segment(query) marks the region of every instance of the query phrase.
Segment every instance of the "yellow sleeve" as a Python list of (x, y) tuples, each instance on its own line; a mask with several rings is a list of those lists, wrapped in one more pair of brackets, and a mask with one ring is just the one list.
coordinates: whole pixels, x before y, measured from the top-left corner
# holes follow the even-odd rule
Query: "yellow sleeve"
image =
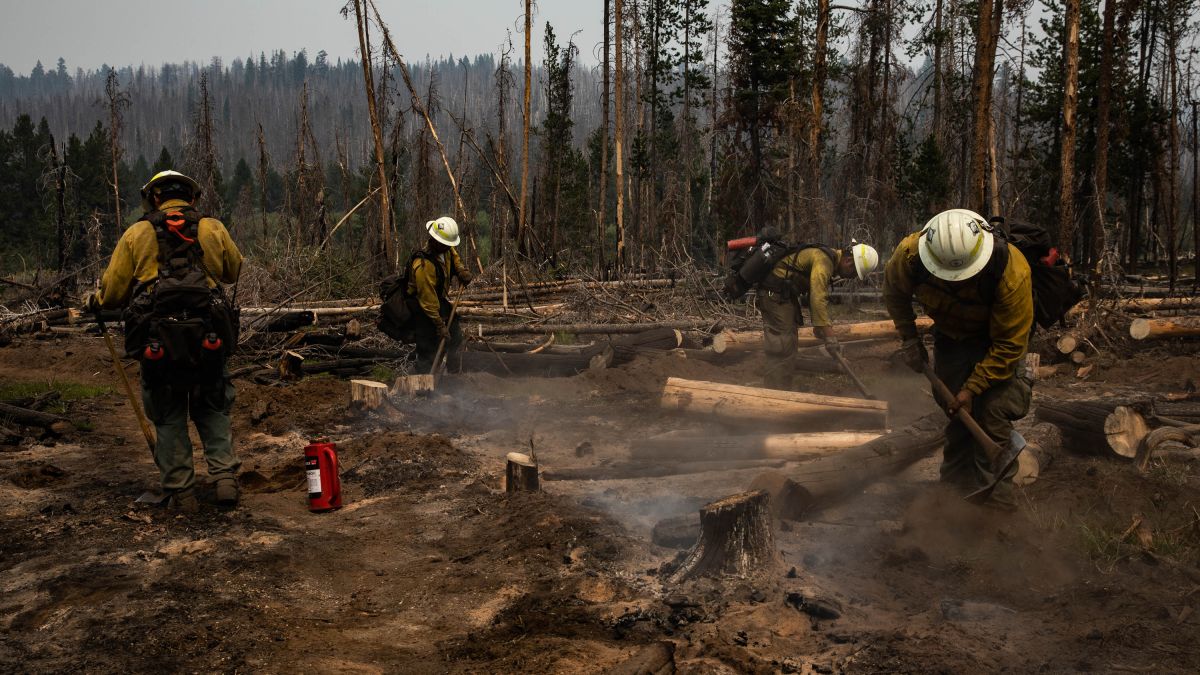
[(902, 339), (917, 338), (916, 315), (912, 303), (914, 284), (911, 274), (911, 261), (916, 249), (918, 233), (907, 237), (899, 243), (885, 267), (883, 290), (883, 301), (889, 315)]
[(997, 289), (990, 319), (989, 331), (992, 344), (984, 358), (976, 366), (964, 387), (978, 396), (995, 384), (1012, 378), (1027, 350), (1034, 317), (1031, 270), (1024, 256), (1010, 244), (1009, 249), (1009, 262)]
[(832, 325), (829, 307), (829, 292), (832, 275), (832, 265), (826, 253), (819, 249), (808, 249), (816, 252), (818, 257), (814, 257), (810, 272), (810, 285), (809, 290), (811, 322), (814, 327), (826, 327)]
[(214, 281), (229, 284), (234, 283), (238, 280), (243, 262), (243, 257), (223, 223), (214, 218), (207, 218), (203, 221), (206, 225), (201, 236), (201, 246), (204, 252), (204, 262), (208, 272), (215, 277)]
[(450, 253), (451, 267), (448, 277), (453, 277), (458, 275), (461, 271), (465, 269), (463, 262), (456, 248), (450, 248), (449, 253)]
[(102, 277), (98, 295), (98, 301), (101, 308), (112, 309), (123, 307), (128, 300), (135, 281), (136, 265), (137, 259), (131, 241), (133, 228), (129, 228), (117, 243), (107, 268)]
[(431, 319), (436, 326), (445, 325), (440, 313), (440, 300), (437, 293), (437, 274), (435, 263), (423, 258), (416, 258), (413, 262), (410, 284), (413, 292), (425, 314)]

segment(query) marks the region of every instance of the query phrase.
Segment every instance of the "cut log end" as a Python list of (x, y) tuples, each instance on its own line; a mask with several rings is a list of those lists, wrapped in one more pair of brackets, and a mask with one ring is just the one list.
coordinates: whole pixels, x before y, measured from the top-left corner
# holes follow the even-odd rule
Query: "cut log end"
[(1142, 415), (1127, 406), (1118, 406), (1106, 418), (1104, 422), (1104, 430), (1110, 449), (1118, 456), (1130, 459), (1134, 458), (1142, 441), (1150, 431)]
[(1086, 354), (1082, 351), (1076, 350), (1070, 354), (1070, 359), (1072, 363), (1077, 365), (1081, 365), (1085, 362), (1087, 358)]
[(431, 392), (435, 390), (435, 383), (434, 376), (430, 374), (418, 374), (398, 377), (395, 381), (392, 388), (392, 394), (396, 396), (407, 397), (412, 397)]
[(770, 570), (779, 561), (771, 528), (770, 498), (766, 491), (760, 490), (734, 495), (709, 504), (700, 510), (701, 529), (700, 538), (670, 578), (671, 583), (698, 577), (734, 576), (744, 578)]
[(1058, 350), (1061, 354), (1068, 355), (1076, 351), (1080, 343), (1080, 342), (1076, 336), (1069, 334), (1067, 334), (1060, 337), (1056, 344)]
[(505, 489), (507, 493), (527, 491), (540, 491), (540, 484), (537, 460), (526, 453), (508, 453), (506, 460)]
[(1130, 334), (1133, 339), (1142, 340), (1150, 336), (1150, 321), (1146, 319), (1136, 319), (1131, 322), (1130, 329)]

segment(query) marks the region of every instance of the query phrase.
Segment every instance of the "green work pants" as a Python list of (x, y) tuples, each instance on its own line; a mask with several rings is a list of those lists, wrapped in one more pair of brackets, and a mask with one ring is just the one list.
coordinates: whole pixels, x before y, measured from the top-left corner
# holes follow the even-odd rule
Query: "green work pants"
[(797, 332), (803, 321), (801, 310), (794, 299), (780, 294), (759, 289), (756, 301), (764, 323), (764, 349), (766, 356), (766, 370), (764, 374), (764, 386), (771, 389), (786, 390), (791, 389), (794, 375), (794, 357), (796, 356), (798, 343)]
[(194, 422), (203, 445), (209, 477), (214, 481), (221, 478), (235, 478), (241, 463), (232, 448), (231, 421), (230, 413), (235, 397), (235, 389), (231, 379), (225, 376), (208, 383), (193, 385), (148, 384), (143, 380), (143, 400), (147, 417), (155, 424), (157, 440), (154, 455), (155, 462), (159, 469), (163, 490), (169, 493), (191, 488), (194, 483), (193, 449), (188, 430), (188, 417)]
[[(404, 341), (414, 343), (416, 358), (415, 369), (416, 373), (428, 373), (432, 368), (441, 339), (438, 335), (436, 326), (413, 297), (409, 302), (412, 315), (408, 329), (408, 338)], [(460, 322), (457, 317), (449, 326), (450, 338), (446, 347), (446, 354), (456, 352), (464, 341)], [(444, 322), (448, 320), (452, 307), (445, 298), (441, 298), (440, 314)]]
[[(988, 436), (1006, 452), (1009, 448), (1013, 422), (1024, 417), (1029, 412), (1032, 389), (1031, 384), (1022, 373), (992, 386), (973, 399), (971, 415)], [(946, 427), (946, 440), (940, 472), (940, 479), (968, 493), (992, 483), (995, 476), (989, 459), (984, 449), (959, 420), (953, 418)], [(935, 371), (952, 393), (956, 394), (988, 351), (989, 342), (985, 340), (969, 340), (957, 341), (938, 334), (935, 339)], [(1003, 505), (1014, 505), (1012, 477), (1015, 473), (1015, 466), (992, 493), (992, 500)]]

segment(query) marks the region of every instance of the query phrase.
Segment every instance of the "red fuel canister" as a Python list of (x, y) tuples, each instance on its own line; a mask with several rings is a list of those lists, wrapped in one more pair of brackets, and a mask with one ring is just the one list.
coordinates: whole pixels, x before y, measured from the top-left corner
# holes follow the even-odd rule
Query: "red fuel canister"
[(336, 445), (332, 442), (316, 441), (305, 447), (305, 465), (308, 489), (309, 509), (313, 512), (324, 512), (339, 509), (342, 505), (342, 501)]
[(743, 250), (756, 244), (758, 239), (757, 236), (751, 236), (727, 241), (727, 250), (732, 251)]

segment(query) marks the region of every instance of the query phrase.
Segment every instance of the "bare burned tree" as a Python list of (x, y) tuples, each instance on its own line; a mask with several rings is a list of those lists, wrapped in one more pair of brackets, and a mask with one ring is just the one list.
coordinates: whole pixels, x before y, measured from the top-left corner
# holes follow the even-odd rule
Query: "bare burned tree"
[(1075, 216), (1074, 201), (1074, 172), (1076, 121), (1076, 113), (1078, 90), (1080, 10), (1080, 0), (1066, 0), (1065, 65), (1065, 79), (1063, 93), (1063, 110), (1061, 139), (1060, 192), (1059, 202), (1060, 212), (1060, 245), (1069, 257), (1074, 253)]
[(110, 186), (112, 190), (113, 202), (113, 221), (115, 230), (119, 232), (122, 228), (124, 222), (123, 211), (121, 204), (119, 181), (119, 167), (123, 154), (123, 150), (120, 140), (120, 136), (123, 126), (123, 117), (124, 109), (130, 105), (130, 100), (127, 94), (121, 91), (115, 69), (110, 69), (106, 82), (105, 91), (109, 117), (109, 134)]
[(526, 239), (528, 225), (528, 189), (529, 167), (529, 148), (531, 105), (531, 92), (532, 88), (531, 77), (532, 68), (531, 45), (533, 5), (532, 0), (525, 0), (524, 27), (524, 74), (522, 152), (522, 173), (520, 191), (520, 218), (517, 226), (516, 243), (518, 251), (525, 253), (527, 244)]
[(268, 236), (268, 224), (267, 220), (268, 206), (268, 180), (270, 160), (266, 146), (265, 136), (262, 124), (258, 121), (257, 126), (258, 160), (257, 169), (260, 197), (260, 221), (263, 239), (265, 242)]
[[(374, 144), (374, 158), (376, 166), (376, 178), (379, 189), (379, 209), (380, 217), (378, 253), (382, 258), (384, 269), (389, 272), (394, 270), (398, 262), (394, 249), (392, 212), (384, 154), (383, 133), (379, 106), (377, 105), (372, 52), (369, 35), (368, 18), (366, 14), (366, 2), (362, 0), (352, 0), (358, 35), (365, 90), (366, 94)], [(343, 16), (348, 16), (350, 4), (342, 8)]]
[(194, 131), (187, 150), (187, 161), (188, 171), (202, 189), (201, 202), (208, 213), (220, 213), (222, 209), (222, 201), (218, 189), (218, 163), (211, 103), (208, 86), (207, 73), (202, 73), (199, 82), (200, 98), (194, 117)]

